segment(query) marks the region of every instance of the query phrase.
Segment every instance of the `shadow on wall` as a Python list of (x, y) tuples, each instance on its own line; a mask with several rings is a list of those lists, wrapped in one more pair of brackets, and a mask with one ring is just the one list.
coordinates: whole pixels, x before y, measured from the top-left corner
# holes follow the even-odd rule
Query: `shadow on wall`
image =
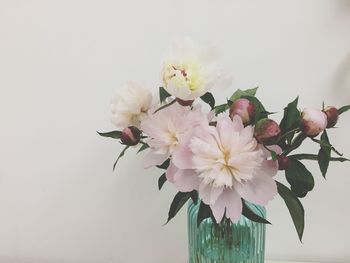
[[(341, 97), (344, 102), (350, 102), (350, 52), (341, 63), (338, 67), (338, 68), (335, 74), (334, 82), (332, 86), (334, 87), (331, 91), (332, 95), (338, 98)], [(350, 0), (347, 1), (350, 3)], [(341, 94), (341, 96), (338, 95)]]
[(338, 3), (338, 8), (342, 10), (341, 11), (349, 13), (350, 11), (350, 1), (348, 0), (339, 0), (337, 1)]

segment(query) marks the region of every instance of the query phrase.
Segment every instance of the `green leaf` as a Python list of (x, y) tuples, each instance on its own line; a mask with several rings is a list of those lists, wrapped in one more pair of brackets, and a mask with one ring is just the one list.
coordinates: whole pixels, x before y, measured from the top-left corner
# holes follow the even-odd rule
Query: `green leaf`
[(229, 107), (227, 103), (226, 104), (222, 104), (217, 106), (214, 108), (216, 116), (217, 115), (221, 113), (224, 112), (229, 109)]
[(197, 204), (199, 198), (198, 197), (198, 192), (196, 190), (192, 190), (194, 191), (190, 192), (190, 196), (192, 200), (193, 203), (196, 204)]
[(165, 101), (166, 99), (167, 98), (171, 96), (172, 95), (168, 93), (164, 88), (165, 87), (159, 87), (159, 95), (160, 101), (161, 103)]
[(338, 109), (338, 113), (341, 114), (349, 110), (350, 110), (350, 105), (345, 105), (347, 106), (344, 106)]
[(279, 195), (282, 197), (289, 211), (298, 234), (300, 241), (302, 241), (302, 236), (303, 236), (305, 220), (304, 218), (305, 216), (304, 209), (300, 201), (292, 191), (288, 188), (282, 184), (276, 181)]
[[(318, 163), (322, 174), (324, 178), (326, 178), (326, 174), (328, 169), (331, 155), (331, 148), (327, 147), (321, 145), (318, 155)], [(321, 136), (321, 141), (325, 143), (326, 144), (330, 144), (328, 136), (326, 131), (325, 129), (323, 133)]]
[(215, 105), (215, 99), (211, 93), (209, 92), (205, 93), (203, 96), (199, 97), (212, 108), (210, 109), (214, 109)]
[(147, 143), (143, 143), (137, 152), (138, 153), (143, 151), (147, 149), (148, 147), (149, 149), (149, 145)]
[(167, 180), (166, 175), (166, 173), (164, 173), (159, 177), (158, 182), (158, 186), (159, 190), (161, 190), (164, 184)]
[(252, 221), (265, 224), (272, 224), (264, 218), (258, 215), (251, 210), (244, 200), (242, 200), (242, 206), (243, 204), (242, 213), (244, 216)]
[(343, 156), (343, 154), (338, 151), (329, 143), (327, 143), (324, 141), (313, 138), (309, 138), (313, 141), (321, 145), (321, 147), (332, 149), (330, 150), (334, 152), (339, 156)]
[(307, 169), (300, 161), (290, 158), (289, 157), (290, 163), (289, 167), (285, 170), (286, 178), (288, 182), (291, 186), (294, 193), (299, 197), (303, 197), (307, 192), (311, 191), (314, 187), (314, 179), (312, 175)]
[(162, 106), (156, 110), (155, 110), (154, 114), (161, 110), (166, 108), (170, 106), (176, 102), (176, 99), (173, 100), (167, 104), (166, 104)]
[(254, 97), (257, 91), (258, 87), (252, 89), (242, 90), (238, 89), (238, 90), (234, 92), (234, 94), (230, 97), (230, 101), (234, 102), (236, 100), (244, 96), (249, 96)]
[(300, 192), (298, 188), (292, 185), (291, 187), (291, 191), (295, 193), (298, 198), (304, 198), (308, 193), (307, 191), (301, 192), (301, 190)]
[(197, 217), (197, 226), (199, 227), (202, 221), (208, 218), (213, 218), (212, 212), (210, 206), (206, 204), (201, 201)]
[(123, 157), (126, 151), (130, 146), (125, 146), (121, 153), (119, 155), (113, 166), (113, 171), (114, 171), (117, 164), (121, 157)]
[(122, 132), (120, 131), (116, 131), (118, 130), (104, 133), (97, 132), (100, 136), (113, 138), (116, 139), (120, 139), (122, 134)]
[(162, 165), (158, 165), (155, 167), (166, 170), (169, 166), (170, 164), (170, 159), (168, 159), (161, 164)]
[[(301, 114), (297, 107), (298, 103), (298, 96), (295, 100), (288, 104), (286, 108), (284, 110), (284, 115), (280, 124), (280, 127), (282, 131), (282, 135), (287, 133), (291, 130), (293, 130), (298, 127), (299, 127), (300, 123)], [(295, 132), (292, 132), (285, 136), (286, 141), (287, 139), (288, 144), (291, 144), (291, 142), (294, 136)]]
[(274, 161), (278, 160), (278, 156), (276, 152), (274, 151), (270, 151), (272, 160)]
[(171, 204), (170, 209), (168, 214), (168, 218), (166, 224), (173, 218), (176, 216), (176, 215), (184, 205), (189, 199), (190, 197), (190, 193), (178, 192), (175, 196)]
[[(297, 154), (293, 155), (290, 155), (289, 157), (294, 159), (301, 160), (318, 160), (318, 155), (314, 154)], [(350, 159), (345, 158), (341, 157), (330, 157), (330, 161), (336, 161), (341, 162), (350, 161)]]

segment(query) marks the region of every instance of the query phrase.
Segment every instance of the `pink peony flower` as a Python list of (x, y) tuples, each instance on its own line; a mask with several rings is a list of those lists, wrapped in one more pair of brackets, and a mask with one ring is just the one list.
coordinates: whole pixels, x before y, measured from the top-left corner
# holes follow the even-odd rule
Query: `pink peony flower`
[(310, 137), (314, 137), (318, 135), (324, 130), (326, 129), (327, 125), (327, 117), (326, 113), (325, 113), (320, 110), (316, 109), (304, 109), (301, 116), (301, 127), (303, 131), (306, 135)]
[(151, 112), (141, 121), (141, 128), (144, 134), (149, 137), (148, 143), (151, 149), (144, 162), (145, 168), (160, 164), (170, 157), (176, 150), (180, 142), (185, 135), (196, 127), (203, 123), (208, 123), (207, 115), (203, 114), (200, 107), (196, 107), (192, 109), (189, 107), (184, 107), (176, 103), (155, 113)]
[[(241, 198), (253, 203), (260, 205), (266, 205), (277, 193), (277, 189), (276, 184), (272, 178), (276, 174), (278, 169), (278, 165), (277, 161), (268, 160), (271, 156), (270, 152), (257, 143), (254, 137), (254, 130), (252, 126), (248, 126), (244, 127), (240, 117), (234, 116), (232, 120), (227, 116), (222, 116), (218, 118), (216, 127), (204, 125), (194, 130), (191, 139), (189, 134), (184, 138), (183, 143), (177, 153), (173, 155), (172, 161), (173, 165), (168, 173), (168, 177), (175, 183), (179, 190), (186, 188), (187, 191), (198, 190), (200, 199), (211, 207), (214, 216), (217, 222), (220, 222), (223, 217), (226, 209), (226, 216), (234, 222), (238, 221), (242, 212), (242, 203)], [(269, 148), (279, 154), (282, 150), (277, 146), (270, 146)]]

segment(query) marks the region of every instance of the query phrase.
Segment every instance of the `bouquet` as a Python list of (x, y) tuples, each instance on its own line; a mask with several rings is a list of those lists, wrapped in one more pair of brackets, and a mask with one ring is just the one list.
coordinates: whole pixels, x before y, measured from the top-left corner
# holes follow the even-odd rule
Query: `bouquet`
[[(198, 224), (209, 217), (218, 225), (226, 219), (235, 224), (242, 215), (253, 221), (264, 223), (270, 223), (252, 211), (246, 203), (266, 206), (268, 202), (278, 195), (283, 199), (290, 213), (300, 240), (304, 230), (304, 211), (301, 201), (314, 187), (314, 177), (304, 164), (304, 160), (313, 160), (318, 162), (322, 176), (326, 177), (327, 170), (331, 161), (341, 162), (348, 161), (331, 143), (326, 130), (334, 128), (340, 115), (350, 109), (350, 105), (339, 107), (321, 105), (320, 109), (305, 108), (301, 111), (298, 105), (298, 96), (283, 109), (283, 118), (279, 121), (273, 119), (273, 112), (268, 111), (256, 95), (258, 89), (237, 90), (221, 104), (217, 104), (213, 92), (222, 92), (231, 85), (231, 78), (218, 66), (215, 48), (201, 48), (188, 40), (174, 45), (164, 61), (161, 73), (161, 84), (157, 96), (137, 82), (127, 82), (111, 102), (112, 121), (118, 130), (98, 134), (116, 139), (124, 146), (112, 169), (129, 148), (138, 147), (138, 152), (148, 151), (143, 161), (145, 168), (156, 167), (161, 170), (158, 182), (159, 189), (167, 182), (171, 183), (178, 191), (171, 203), (167, 221), (171, 220), (189, 199), (199, 203)], [(319, 145), (319, 152), (298, 154), (294, 153), (307, 139)], [(278, 170), (283, 171), (288, 185), (281, 184), (276, 176)]]

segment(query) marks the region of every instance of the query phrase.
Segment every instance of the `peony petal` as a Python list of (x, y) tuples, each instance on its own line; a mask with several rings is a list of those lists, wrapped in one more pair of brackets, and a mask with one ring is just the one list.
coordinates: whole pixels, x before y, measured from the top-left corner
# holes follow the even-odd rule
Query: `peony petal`
[(250, 126), (250, 125), (243, 128), (240, 133), (240, 142), (239, 140), (240, 147), (239, 147), (241, 152), (246, 151), (251, 151), (255, 149), (257, 145), (257, 143), (253, 136), (254, 132), (254, 130), (253, 126)]
[(186, 170), (178, 170), (175, 174), (174, 179), (174, 183), (178, 190), (178, 191), (185, 192), (190, 192), (194, 190), (198, 190), (200, 182), (200, 180), (197, 175), (197, 173), (193, 170), (188, 169)]
[(218, 198), (216, 202), (214, 204), (210, 205), (210, 207), (212, 211), (213, 215), (217, 223), (221, 222), (222, 219), (224, 215), (225, 211), (226, 205), (229, 201), (228, 199), (227, 201), (227, 195), (224, 194), (224, 191)]
[(168, 168), (166, 171), (166, 177), (169, 182), (174, 183), (175, 181), (175, 175), (178, 170), (179, 170), (171, 161)]
[(241, 216), (242, 212), (242, 202), (241, 198), (237, 192), (233, 189), (226, 189), (225, 194), (226, 196), (227, 194), (226, 200), (227, 198), (228, 202), (226, 206), (226, 217), (230, 218), (233, 223), (238, 222)]
[(276, 152), (278, 155), (281, 154), (282, 154), (282, 148), (280, 146), (276, 145), (271, 145), (266, 147), (271, 150)]
[(191, 169), (192, 167), (192, 160), (193, 154), (189, 146), (192, 137), (192, 133), (188, 133), (182, 137), (180, 143), (177, 148), (173, 151), (172, 156), (172, 160), (177, 167), (181, 169)]
[(265, 158), (270, 158), (271, 156), (271, 152), (269, 151), (270, 150), (276, 152), (277, 156), (278, 155), (282, 153), (282, 150), (280, 146), (276, 145), (265, 146), (269, 149), (269, 150), (266, 149), (262, 144), (258, 144), (258, 146), (257, 147), (262, 150), (263, 153)]
[(241, 198), (238, 194), (234, 189), (226, 188), (225, 188), (222, 193), (214, 204), (210, 205), (211, 209), (216, 220), (216, 222), (221, 222), (222, 219), (224, 215), (226, 208), (226, 217), (231, 219), (232, 222), (236, 222), (240, 219), (242, 211), (242, 203)]
[(112, 121), (117, 127), (121, 129), (130, 126), (134, 126), (139, 127), (141, 119), (144, 117), (145, 113), (150, 109), (152, 101), (152, 94), (142, 85), (136, 82), (128, 81), (111, 100)]
[(208, 184), (201, 183), (198, 190), (200, 199), (202, 199), (204, 203), (208, 204), (209, 205), (214, 204), (217, 199), (222, 192), (223, 191), (223, 187), (213, 187), (212, 185)]
[(168, 93), (176, 97), (186, 101), (186, 100), (190, 100), (194, 99), (193, 96), (193, 95), (188, 87), (184, 87), (178, 86), (177, 82), (173, 79), (169, 81), (167, 86), (166, 89)]
[(222, 115), (218, 118), (217, 126), (216, 127), (219, 134), (220, 140), (223, 147), (230, 147), (230, 146), (232, 142), (232, 136), (231, 134), (235, 131), (236, 127), (235, 125), (229, 117), (230, 116)]
[[(276, 175), (278, 171), (278, 161), (274, 161), (270, 159), (270, 160), (264, 160), (259, 170), (259, 174), (272, 177)], [(267, 159), (271, 158), (271, 155), (270, 150), (276, 152), (278, 155), (282, 153), (282, 148), (277, 145), (266, 146), (269, 150), (268, 150), (263, 146), (260, 144), (257, 146), (263, 153), (264, 158)]]
[(233, 116), (232, 122), (234, 127), (234, 130), (239, 132), (243, 130), (244, 128), (242, 120), (238, 115), (234, 115), (236, 116)]
[(264, 160), (259, 170), (259, 174), (262, 175), (272, 177), (276, 175), (278, 171), (278, 161), (268, 160)]
[(238, 183), (234, 185), (235, 189), (236, 189), (240, 196), (248, 201), (258, 205), (265, 205), (271, 200), (272, 200), (277, 193), (277, 186), (274, 180), (270, 177), (259, 174), (259, 175), (254, 176), (254, 178), (244, 183)]
[(162, 164), (164, 161), (168, 159), (169, 155), (167, 154), (155, 154), (152, 150), (148, 153), (147, 153), (143, 160), (143, 165), (145, 169), (150, 168), (150, 167)]

